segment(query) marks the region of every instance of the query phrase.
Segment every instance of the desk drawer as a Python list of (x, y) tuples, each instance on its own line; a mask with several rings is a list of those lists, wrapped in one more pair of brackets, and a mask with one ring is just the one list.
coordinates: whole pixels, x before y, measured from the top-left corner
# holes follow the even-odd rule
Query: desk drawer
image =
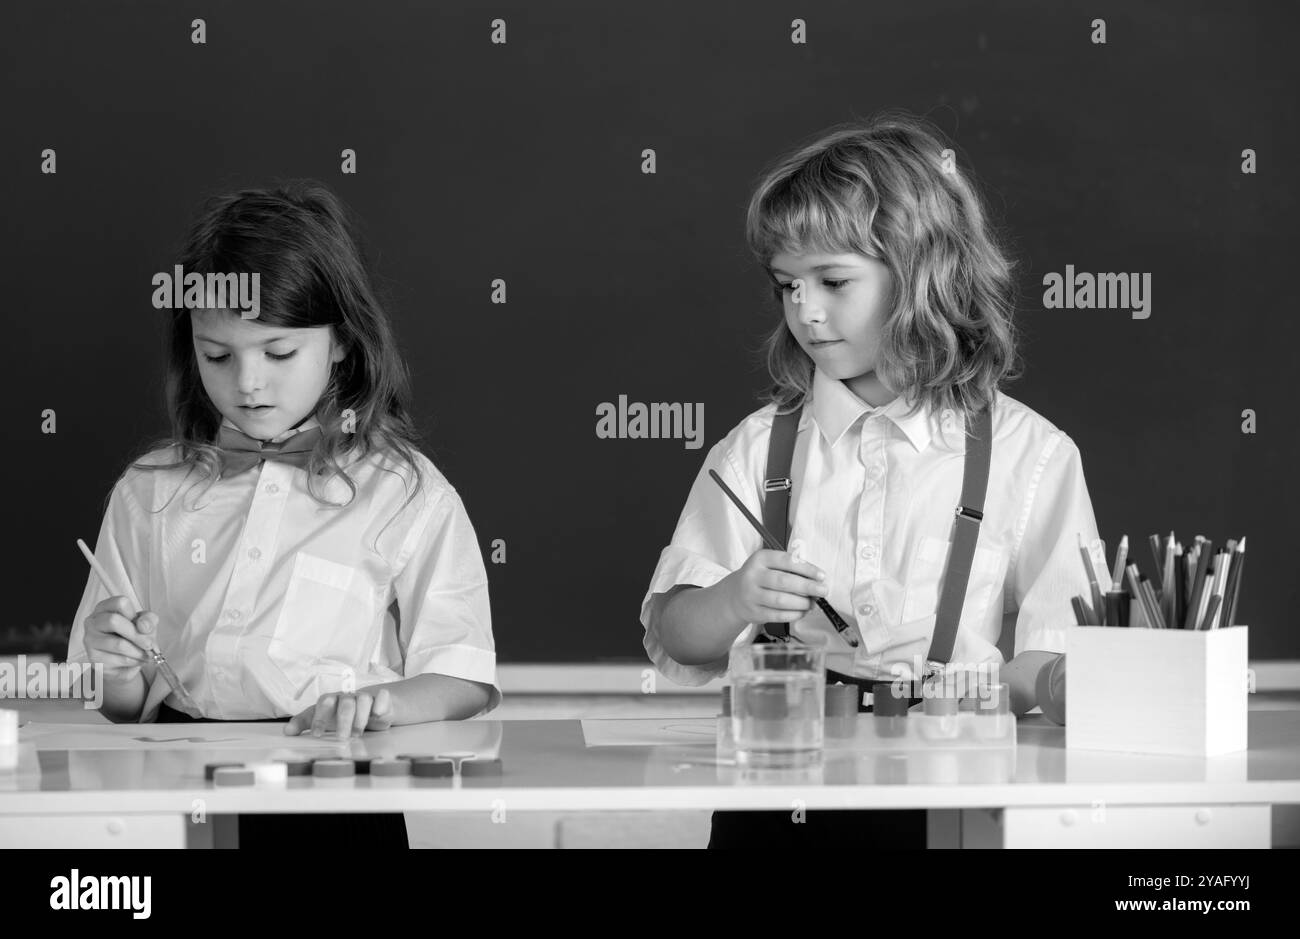
[(1158, 806), (1100, 805), (1012, 808), (996, 813), (970, 813), (963, 826), (963, 843), (995, 839), (996, 815), (1001, 814), (1002, 845), (1009, 848), (1266, 848), (1271, 846), (1271, 806), (1249, 804)]
[(185, 817), (178, 813), (167, 815), (136, 815), (126, 814), (19, 816), (0, 817), (0, 848), (185, 848)]

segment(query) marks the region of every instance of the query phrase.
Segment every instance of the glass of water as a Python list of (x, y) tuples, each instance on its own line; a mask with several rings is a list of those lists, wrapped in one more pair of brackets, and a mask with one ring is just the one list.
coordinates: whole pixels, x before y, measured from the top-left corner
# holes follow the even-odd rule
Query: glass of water
[(732, 681), (732, 725), (737, 765), (775, 769), (796, 768), (820, 762), (824, 743), (824, 708), (825, 669), (823, 649), (797, 643), (771, 643), (733, 647), (730, 654), (730, 673)]

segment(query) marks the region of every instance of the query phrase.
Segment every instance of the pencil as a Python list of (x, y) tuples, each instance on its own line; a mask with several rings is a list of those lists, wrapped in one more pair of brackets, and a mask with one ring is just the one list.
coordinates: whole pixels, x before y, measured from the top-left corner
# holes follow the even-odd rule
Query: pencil
[(1128, 551), (1128, 539), (1127, 535), (1123, 535), (1118, 546), (1112, 574), (1112, 585), (1114, 589), (1121, 589), (1124, 582), (1124, 576)]
[(1082, 539), (1082, 533), (1077, 534), (1079, 552), (1083, 562), (1092, 600), (1091, 608), (1100, 611), (1104, 610), (1104, 602), (1089, 552)]
[(1186, 610), (1187, 565), (1182, 544), (1178, 542), (1175, 549), (1175, 609), (1173, 621), (1171, 625), (1175, 628), (1183, 628)]
[(1130, 616), (1130, 627), (1140, 626), (1147, 628), (1154, 628), (1154, 624), (1148, 617), (1144, 596), (1140, 586), (1138, 568), (1135, 563), (1130, 563), (1125, 572), (1126, 580), (1129, 586), (1129, 592), (1137, 609), (1141, 623), (1135, 623)]
[(1164, 564), (1163, 553), (1161, 547), (1161, 537), (1157, 534), (1153, 534), (1149, 536), (1149, 545), (1154, 559), (1156, 576), (1159, 577), (1163, 570)]
[(1160, 606), (1150, 579), (1143, 577), (1140, 581), (1140, 585), (1144, 589), (1149, 609), (1154, 622), (1155, 628), (1162, 629), (1166, 628), (1166, 624), (1161, 613)]
[[(773, 536), (758, 519), (753, 516), (746, 507), (718, 475), (715, 471), (710, 470), (709, 474), (761, 536), (766, 546), (771, 550), (785, 551), (786, 547)], [(815, 602), (840, 635), (852, 647), (856, 648), (859, 643), (850, 626), (839, 615), (823, 597), (816, 597)]]
[(1195, 629), (1198, 623), (1197, 614), (1200, 610), (1201, 596), (1203, 591), (1206, 572), (1209, 565), (1209, 542), (1203, 540), (1198, 536), (1198, 542), (1197, 548), (1199, 555), (1191, 592), (1189, 597), (1186, 617), (1183, 626), (1187, 629)]
[(1071, 597), (1071, 601), (1076, 618), (1077, 625), (1082, 626), (1094, 625), (1085, 600), (1080, 596)]
[(1112, 590), (1106, 594), (1106, 610), (1105, 625), (1116, 627), (1125, 627), (1129, 625), (1127, 612), (1129, 599), (1127, 593), (1122, 590)]
[(1231, 567), (1229, 589), (1226, 599), (1227, 606), (1223, 621), (1226, 628), (1235, 625), (1236, 610), (1241, 587), (1241, 581), (1244, 568), (1246, 544), (1246, 539), (1244, 535), (1239, 541), (1235, 549), (1236, 556)]
[(1215, 594), (1211, 599), (1208, 605), (1205, 617), (1200, 628), (1204, 630), (1211, 629), (1214, 618), (1220, 607), (1222, 596)]
[(1174, 566), (1175, 558), (1174, 551), (1175, 535), (1172, 530), (1165, 545), (1161, 575), (1161, 591), (1162, 615), (1167, 625), (1173, 626), (1176, 607), (1176, 600), (1174, 586)]

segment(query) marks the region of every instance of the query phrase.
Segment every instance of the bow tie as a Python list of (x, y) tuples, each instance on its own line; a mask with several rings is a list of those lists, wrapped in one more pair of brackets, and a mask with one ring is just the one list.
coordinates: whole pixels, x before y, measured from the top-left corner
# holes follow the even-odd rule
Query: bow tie
[(222, 467), (220, 475), (224, 478), (240, 474), (256, 466), (265, 460), (274, 460), (305, 468), (311, 452), (321, 437), (320, 427), (314, 427), (296, 434), (279, 444), (264, 444), (236, 429), (224, 425), (220, 427), (217, 445), (221, 452)]

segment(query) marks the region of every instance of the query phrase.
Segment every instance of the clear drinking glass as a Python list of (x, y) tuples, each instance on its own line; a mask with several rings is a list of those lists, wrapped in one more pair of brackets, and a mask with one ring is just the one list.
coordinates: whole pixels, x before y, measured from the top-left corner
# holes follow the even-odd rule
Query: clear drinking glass
[(732, 726), (736, 758), (738, 765), (773, 769), (796, 768), (820, 762), (824, 746), (825, 674), (824, 649), (796, 643), (771, 643), (733, 647), (729, 657), (732, 683)]

